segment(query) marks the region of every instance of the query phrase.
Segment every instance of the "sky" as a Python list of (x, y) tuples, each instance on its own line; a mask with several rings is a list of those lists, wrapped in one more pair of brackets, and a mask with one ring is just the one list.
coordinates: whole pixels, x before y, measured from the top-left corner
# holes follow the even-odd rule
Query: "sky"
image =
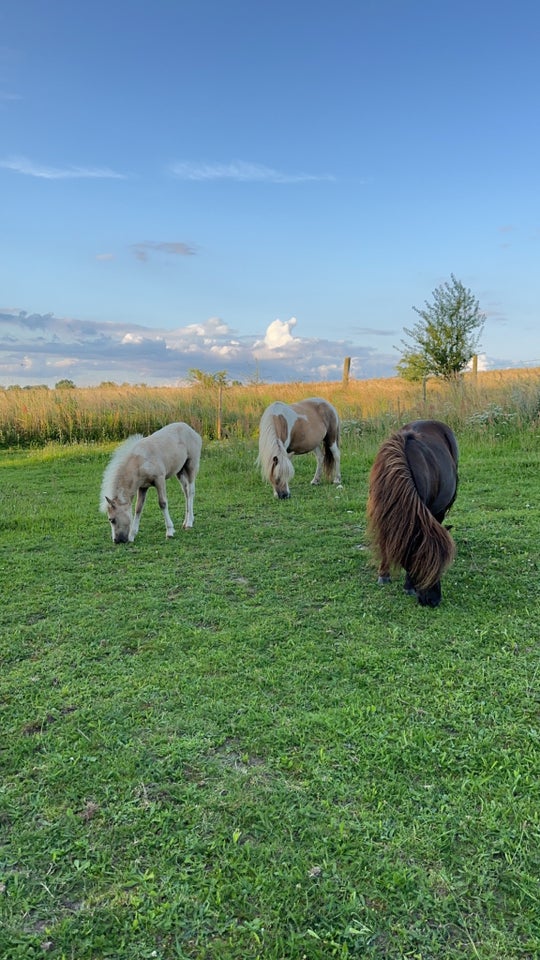
[(194, 368), (245, 382), (340, 381), (345, 357), (350, 357), (353, 378), (393, 377), (407, 335), (436, 288), (454, 275), (475, 295), (486, 318), (479, 345), (481, 369), (540, 366), (540, 56), (540, 7), (535, 0), (275, 0), (267, 4), (256, 0), (5, 0), (0, 5), (0, 386), (54, 383), (67, 377), (80, 387), (105, 382), (179, 385)]

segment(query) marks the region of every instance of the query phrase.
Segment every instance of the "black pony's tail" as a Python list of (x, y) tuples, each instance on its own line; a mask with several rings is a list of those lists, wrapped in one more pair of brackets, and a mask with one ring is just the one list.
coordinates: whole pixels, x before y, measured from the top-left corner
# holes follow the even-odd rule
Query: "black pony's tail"
[(370, 474), (368, 502), (367, 507), (369, 536), (377, 553), (386, 559), (391, 567), (403, 567), (409, 574), (417, 590), (425, 589), (438, 581), (455, 557), (455, 545), (449, 533), (434, 517), (419, 496), (405, 453), (405, 438), (398, 431), (382, 444), (376, 457)]
[(447, 529), (433, 516), (420, 498), (417, 496), (414, 532), (408, 549), (405, 554), (401, 564), (408, 572), (416, 588), (420, 590), (427, 588), (439, 580), (454, 560), (456, 551), (455, 544)]

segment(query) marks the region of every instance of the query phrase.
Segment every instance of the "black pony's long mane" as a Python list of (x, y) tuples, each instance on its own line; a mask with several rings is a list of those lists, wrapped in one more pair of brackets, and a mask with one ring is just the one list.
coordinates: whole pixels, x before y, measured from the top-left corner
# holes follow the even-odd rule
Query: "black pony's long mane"
[(417, 589), (425, 589), (440, 579), (445, 570), (451, 565), (455, 555), (455, 545), (447, 530), (436, 520), (420, 497), (406, 455), (406, 434), (398, 431), (386, 440), (379, 449), (370, 474), (370, 486), (367, 509), (369, 533), (375, 552), (386, 557), (392, 567), (404, 567), (410, 575)]

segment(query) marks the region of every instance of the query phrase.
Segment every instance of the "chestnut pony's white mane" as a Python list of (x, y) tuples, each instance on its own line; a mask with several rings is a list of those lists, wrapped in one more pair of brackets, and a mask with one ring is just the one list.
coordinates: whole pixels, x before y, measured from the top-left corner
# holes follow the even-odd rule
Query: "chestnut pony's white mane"
[(281, 401), (275, 401), (263, 413), (260, 423), (258, 464), (264, 479), (268, 480), (273, 487), (275, 496), (282, 500), (290, 497), (289, 481), (294, 475), (291, 456), (313, 452), (317, 462), (316, 471), (311, 483), (315, 485), (320, 484), (323, 474), (329, 480), (337, 484), (341, 484), (339, 443), (340, 427), (339, 417), (336, 410), (330, 402), (320, 397), (310, 397), (289, 405)]
[[(259, 440), (259, 455), (257, 461), (264, 479), (269, 481), (271, 477), (274, 457), (278, 458), (282, 475), (288, 480), (292, 479), (294, 475), (294, 468), (287, 451), (293, 427), (299, 416), (290, 406), (280, 401), (274, 401), (264, 412), (260, 421)], [(274, 416), (283, 416), (287, 424), (287, 437), (285, 442), (278, 438), (275, 429)]]

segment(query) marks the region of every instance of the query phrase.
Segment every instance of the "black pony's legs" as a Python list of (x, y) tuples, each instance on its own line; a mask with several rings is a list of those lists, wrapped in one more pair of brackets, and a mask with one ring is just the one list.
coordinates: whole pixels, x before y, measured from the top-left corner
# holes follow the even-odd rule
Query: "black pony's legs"
[(404, 585), (404, 590), (407, 594), (412, 595), (416, 595), (417, 592), (413, 582), (408, 571), (406, 574)]
[(441, 582), (439, 581), (429, 587), (419, 591), (414, 585), (409, 573), (406, 573), (404, 587), (404, 591), (410, 595), (416, 596), (420, 605), (427, 606), (434, 608), (440, 605), (442, 597)]

